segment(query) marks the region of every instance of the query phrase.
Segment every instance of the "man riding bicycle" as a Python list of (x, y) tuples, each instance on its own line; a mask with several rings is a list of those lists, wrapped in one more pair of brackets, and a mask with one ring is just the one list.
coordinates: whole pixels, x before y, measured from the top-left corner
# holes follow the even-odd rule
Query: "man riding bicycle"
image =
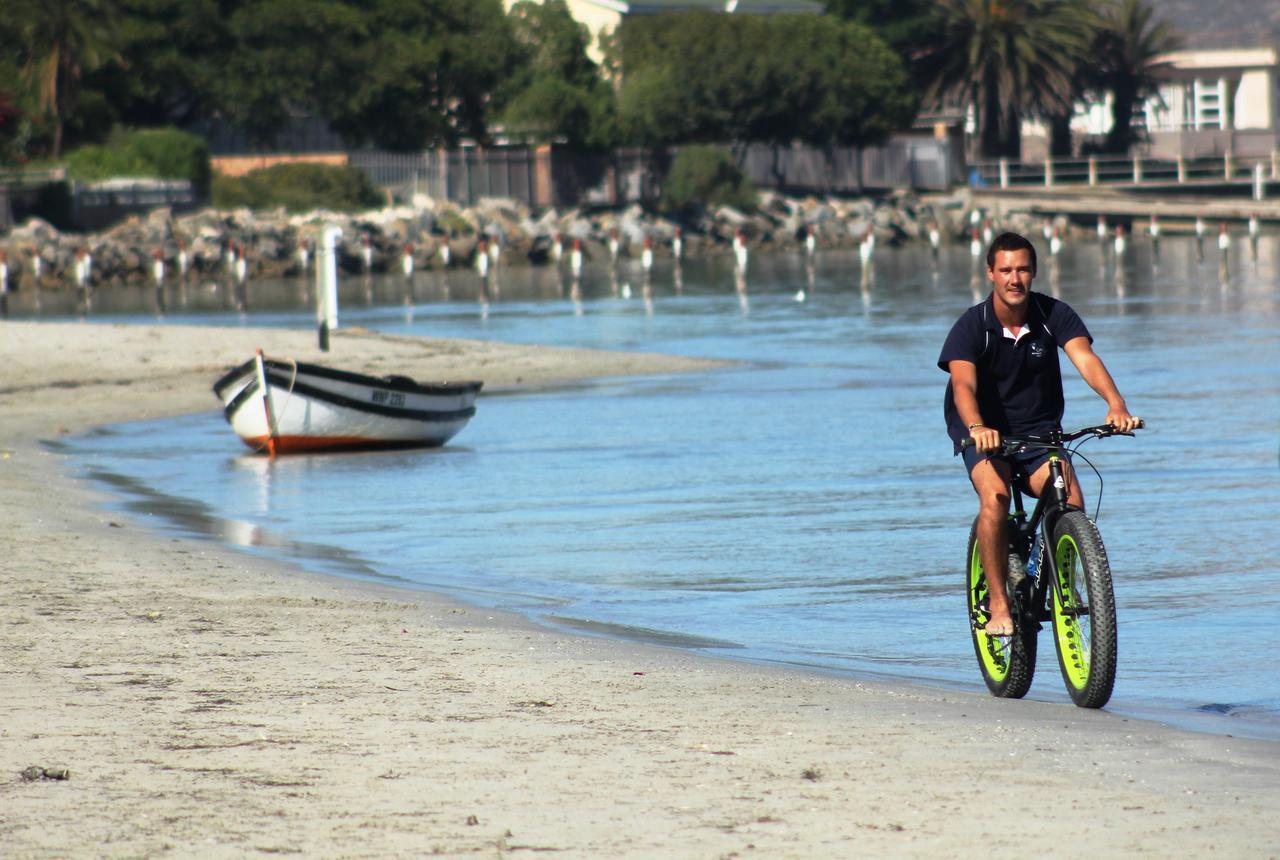
[[(1039, 435), (1060, 429), (1065, 405), (1057, 348), (1062, 348), (1087, 384), (1108, 403), (1107, 422), (1123, 433), (1139, 427), (1140, 419), (1131, 415), (1107, 368), (1093, 350), (1091, 337), (1081, 318), (1065, 303), (1030, 289), (1036, 274), (1036, 252), (1030, 241), (1018, 234), (1005, 232), (994, 239), (987, 251), (987, 275), (994, 288), (986, 300), (965, 312), (950, 329), (937, 363), (950, 377), (943, 401), (948, 434), (963, 458), (980, 504), (976, 531), (980, 557), (988, 580), (989, 616), (985, 631), (992, 636), (1012, 636), (1013, 622), (1005, 589), (1008, 562), (1006, 529), (1014, 472), (1008, 463), (989, 456), (1000, 449), (1002, 435)], [(1025, 490), (1038, 499), (1049, 476), (1048, 451), (1038, 449), (1014, 457), (1025, 478)], [(1064, 464), (1070, 504), (1083, 508), (1083, 499), (1069, 464)], [(973, 438), (973, 446), (962, 447), (965, 438)]]

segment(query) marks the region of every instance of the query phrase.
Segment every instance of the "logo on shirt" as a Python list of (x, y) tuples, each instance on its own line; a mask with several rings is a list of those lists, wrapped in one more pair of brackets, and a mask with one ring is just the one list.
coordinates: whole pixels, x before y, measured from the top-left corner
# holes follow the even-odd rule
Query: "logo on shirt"
[(1031, 357), (1035, 359), (1040, 359), (1044, 358), (1047, 352), (1045, 344), (1042, 341), (1038, 340), (1032, 340), (1029, 344), (1029, 349)]

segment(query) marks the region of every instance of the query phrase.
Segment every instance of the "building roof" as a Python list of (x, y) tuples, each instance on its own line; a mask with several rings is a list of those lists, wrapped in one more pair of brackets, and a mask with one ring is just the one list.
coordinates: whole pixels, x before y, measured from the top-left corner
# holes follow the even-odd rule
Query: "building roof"
[(1178, 31), (1187, 49), (1198, 50), (1261, 47), (1272, 47), (1280, 42), (1280, 4), (1272, 0), (1217, 0), (1211, 3), (1200, 0), (1161, 0), (1153, 5), (1159, 18), (1167, 21)]

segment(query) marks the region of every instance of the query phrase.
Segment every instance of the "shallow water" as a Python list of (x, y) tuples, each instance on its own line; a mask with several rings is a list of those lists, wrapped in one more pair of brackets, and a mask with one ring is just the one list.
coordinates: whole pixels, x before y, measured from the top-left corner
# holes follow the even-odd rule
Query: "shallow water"
[[(753, 259), (746, 283), (738, 284), (727, 259), (686, 263), (677, 283), (670, 262), (660, 263), (647, 290), (635, 265), (589, 269), (579, 291), (548, 269), (500, 271), (497, 287), (482, 294), (473, 274), (344, 280), (344, 323), (395, 333), (664, 352), (738, 360), (729, 370), (671, 377), (605, 380), (529, 393), (481, 396), (476, 418), (447, 448), (431, 451), (297, 457), (271, 461), (246, 454), (216, 410), (174, 421), (108, 427), (68, 443), (86, 469), (162, 528), (179, 528), (340, 573), (437, 590), (572, 629), (658, 641), (732, 656), (980, 689), (964, 608), (962, 558), (975, 500), (942, 427), (941, 400), (946, 377), (934, 364), (942, 339), (959, 312), (987, 294), (967, 249), (954, 248), (935, 261), (921, 250), (881, 249), (867, 272), (848, 254), (826, 254), (809, 270), (799, 254)], [(1136, 242), (1120, 265), (1097, 243), (1076, 244), (1042, 265), (1036, 289), (1059, 295), (1081, 312), (1129, 403), (1150, 427), (1136, 439), (1097, 440), (1083, 450), (1106, 477), (1099, 522), (1116, 576), (1122, 660), (1111, 709), (1213, 731), (1280, 738), (1279, 398), (1280, 240), (1266, 236), (1256, 248), (1238, 244), (1223, 265), (1215, 247), (1202, 263), (1191, 238), (1164, 239), (1157, 260), (1149, 243)], [(102, 292), (91, 309), (45, 304), (44, 317), (78, 312), (95, 318), (310, 327), (306, 283), (250, 284), (245, 310), (226, 289)], [(1068, 426), (1101, 422), (1105, 406), (1068, 370)], [(1048, 637), (1043, 638), (1034, 698), (1067, 702)], [(1090, 477), (1091, 512), (1099, 483)]]

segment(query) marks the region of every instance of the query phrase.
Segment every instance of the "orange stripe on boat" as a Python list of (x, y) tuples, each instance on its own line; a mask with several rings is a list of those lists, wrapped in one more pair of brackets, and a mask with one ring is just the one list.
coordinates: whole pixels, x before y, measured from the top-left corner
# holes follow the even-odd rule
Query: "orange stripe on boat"
[(273, 438), (266, 436), (250, 437), (241, 439), (247, 446), (255, 450), (260, 450), (269, 445), (274, 446), (276, 454), (298, 453), (355, 448), (366, 449), (380, 448), (431, 447), (419, 440), (396, 440), (378, 439), (356, 436), (328, 436), (318, 437), (287, 435), (280, 435)]

